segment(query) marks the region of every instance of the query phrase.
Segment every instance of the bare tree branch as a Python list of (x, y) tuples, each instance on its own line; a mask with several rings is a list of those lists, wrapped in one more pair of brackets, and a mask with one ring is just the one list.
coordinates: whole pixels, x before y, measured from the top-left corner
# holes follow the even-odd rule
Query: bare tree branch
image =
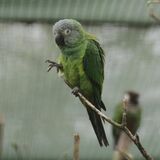
[[(144, 148), (141, 143), (138, 134), (134, 135), (131, 132), (127, 127), (126, 124), (126, 118), (127, 104), (127, 100), (125, 99), (123, 100), (124, 108), (124, 112), (123, 117), (122, 124), (120, 124), (114, 121), (99, 110), (86, 98), (78, 91), (77, 90), (76, 96), (80, 98), (80, 99), (88, 105), (85, 106), (89, 107), (98, 114), (101, 118), (109, 123), (114, 126), (124, 131), (128, 136), (134, 143), (137, 147), (143, 156), (146, 160), (154, 160)], [(69, 82), (68, 82), (62, 77), (61, 77), (68, 86), (72, 89), (72, 88)]]
[(156, 22), (160, 22), (160, 18), (155, 12), (153, 8), (152, 6), (151, 8), (151, 5), (156, 4), (160, 4), (160, 0), (148, 0), (147, 3), (147, 4), (149, 8), (149, 13), (150, 17), (152, 17)]
[(137, 134), (134, 136), (131, 132), (126, 126), (126, 125), (123, 124), (125, 123), (120, 124), (114, 121), (100, 111), (90, 102), (79, 92), (78, 93), (78, 97), (87, 103), (87, 106), (91, 108), (93, 110), (99, 115), (106, 121), (112, 125), (124, 131), (134, 143), (137, 147), (143, 156), (146, 160), (153, 160), (153, 159), (147, 152), (142, 145), (139, 138), (138, 134)]

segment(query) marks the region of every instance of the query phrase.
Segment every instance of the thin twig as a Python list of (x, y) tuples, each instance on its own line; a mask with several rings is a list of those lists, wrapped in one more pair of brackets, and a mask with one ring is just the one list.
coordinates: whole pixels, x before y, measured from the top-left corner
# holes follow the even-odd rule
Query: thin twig
[(79, 134), (75, 134), (74, 136), (74, 140), (73, 151), (73, 160), (79, 160), (79, 150), (80, 138)]
[(100, 111), (90, 102), (79, 92), (77, 93), (78, 97), (87, 103), (87, 106), (91, 108), (102, 118), (112, 125), (124, 131), (134, 143), (138, 148), (141, 153), (142, 153), (143, 157), (147, 160), (153, 160), (153, 159), (147, 152), (144, 148), (141, 143), (138, 135), (136, 133), (135, 137), (131, 132), (126, 126), (127, 125), (121, 124), (120, 124), (114, 121)]
[(150, 0), (146, 2), (148, 3), (147, 4), (149, 8), (149, 13), (150, 17), (152, 17), (155, 21), (160, 22), (160, 18), (155, 12), (153, 9), (153, 7), (149, 7), (153, 4), (160, 4), (160, 0)]
[[(148, 160), (154, 160), (147, 152), (142, 145), (139, 138), (138, 134), (137, 134), (134, 136), (131, 132), (126, 126), (127, 125), (121, 124), (120, 124), (114, 121), (100, 111), (89, 101), (79, 92), (78, 91), (77, 95), (80, 99), (84, 101), (87, 105), (89, 107), (93, 110), (103, 119), (112, 125), (124, 131), (134, 143), (142, 154), (145, 159)], [(66, 84), (69, 86), (71, 85), (68, 85), (69, 83), (67, 82)]]
[[(123, 123), (121, 124), (118, 123), (114, 121), (99, 110), (86, 98), (78, 91), (77, 90), (76, 96), (80, 98), (80, 99), (88, 105), (85, 106), (89, 107), (98, 114), (101, 118), (109, 123), (114, 126), (124, 131), (128, 136), (134, 143), (137, 147), (143, 156), (146, 160), (154, 160), (147, 152), (142, 145), (140, 141), (140, 139), (138, 135), (139, 134), (133, 135), (131, 132), (126, 126), (126, 121), (125, 123), (126, 119), (125, 114), (122, 115), (124, 115), (123, 119)], [(70, 84), (70, 83), (63, 79), (65, 78), (61, 77), (68, 86), (72, 89), (71, 85)], [(124, 106), (124, 112), (126, 112), (127, 106)], [(123, 104), (126, 105), (126, 103)]]

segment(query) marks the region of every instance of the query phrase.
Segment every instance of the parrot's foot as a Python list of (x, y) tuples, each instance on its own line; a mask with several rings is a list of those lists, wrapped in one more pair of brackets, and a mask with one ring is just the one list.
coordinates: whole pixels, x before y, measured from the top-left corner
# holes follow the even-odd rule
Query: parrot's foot
[(50, 60), (47, 60), (44, 62), (49, 63), (48, 69), (47, 72), (48, 72), (54, 67), (56, 67), (57, 71), (57, 72), (61, 69), (63, 68), (62, 65)]
[(76, 96), (77, 97), (78, 96), (79, 88), (78, 87), (74, 87), (72, 91), (72, 94)]

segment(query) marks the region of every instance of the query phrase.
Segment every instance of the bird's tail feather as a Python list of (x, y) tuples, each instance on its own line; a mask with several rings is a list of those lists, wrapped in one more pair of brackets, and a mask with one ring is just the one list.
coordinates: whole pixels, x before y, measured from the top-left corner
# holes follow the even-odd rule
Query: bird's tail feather
[(101, 146), (105, 145), (107, 147), (109, 145), (105, 132), (102, 122), (102, 121), (99, 115), (89, 108), (87, 108), (87, 110), (89, 117), (90, 120), (96, 135), (100, 145)]

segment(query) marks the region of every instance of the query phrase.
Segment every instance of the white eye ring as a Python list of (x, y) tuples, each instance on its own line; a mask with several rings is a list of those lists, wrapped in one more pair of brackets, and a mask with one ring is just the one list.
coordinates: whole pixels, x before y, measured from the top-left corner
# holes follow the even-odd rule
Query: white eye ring
[(65, 29), (64, 32), (65, 35), (69, 35), (71, 32), (71, 30), (69, 29)]

